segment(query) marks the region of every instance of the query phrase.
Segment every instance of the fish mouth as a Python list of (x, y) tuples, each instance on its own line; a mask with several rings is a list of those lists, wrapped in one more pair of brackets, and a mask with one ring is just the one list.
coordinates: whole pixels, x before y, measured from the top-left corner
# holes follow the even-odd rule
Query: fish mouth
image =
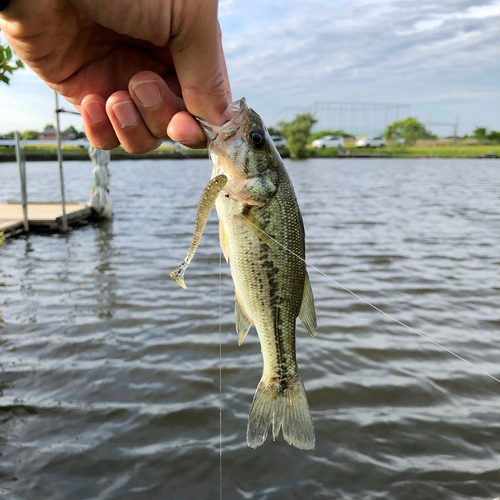
[(247, 106), (245, 97), (240, 99), (229, 104), (228, 109), (232, 114), (234, 116), (219, 126), (212, 124), (207, 121), (197, 117), (194, 117), (201, 127), (207, 138), (211, 143), (220, 136), (224, 141), (235, 135), (241, 126), (247, 120), (249, 108)]

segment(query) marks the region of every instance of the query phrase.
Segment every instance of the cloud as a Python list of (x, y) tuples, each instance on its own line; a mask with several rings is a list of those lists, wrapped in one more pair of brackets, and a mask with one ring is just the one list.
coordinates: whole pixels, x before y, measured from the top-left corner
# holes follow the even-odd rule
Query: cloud
[[(401, 0), (390, 2), (322, 2), (294, 3), (292, 9), (272, 21), (266, 20), (260, 30), (243, 36), (228, 29), (225, 46), (235, 98), (246, 95), (253, 106), (271, 123), (279, 110), (287, 106), (305, 106), (316, 100), (355, 100), (411, 103), (414, 109), (423, 113), (426, 105), (432, 108), (439, 99), (447, 106), (447, 114), (454, 116), (453, 100), (442, 96), (453, 96), (461, 101), (468, 100), (480, 106), (475, 116), (463, 117), (464, 126), (473, 127), (474, 123), (487, 121), (486, 125), (500, 128), (500, 36), (498, 28), (500, 20), (500, 2), (461, 1), (438, 3), (425, 0), (417, 4), (413, 1)], [(253, 2), (254, 9), (259, 10), (259, 2)]]

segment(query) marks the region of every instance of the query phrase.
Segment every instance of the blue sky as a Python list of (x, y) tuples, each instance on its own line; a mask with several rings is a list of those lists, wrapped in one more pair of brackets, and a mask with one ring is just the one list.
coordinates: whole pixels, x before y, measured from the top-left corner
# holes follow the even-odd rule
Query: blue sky
[[(477, 124), (500, 131), (500, 0), (451, 0), (440, 2), (433, 0), (334, 0), (288, 0), (243, 2), (239, 0), (220, 0), (220, 18), (226, 55), (234, 98), (246, 97), (249, 104), (271, 125), (283, 117), (282, 110), (288, 107), (306, 107), (317, 101), (408, 103), (412, 114), (422, 121), (453, 122), (459, 117), (459, 134), (470, 133)], [(15, 73), (10, 87), (0, 86), (0, 133), (15, 129), (40, 128), (53, 120), (53, 94), (30, 70)], [(62, 119), (63, 127), (73, 124), (82, 129), (80, 118), (66, 115)], [(444, 136), (452, 133), (451, 127), (433, 128)]]

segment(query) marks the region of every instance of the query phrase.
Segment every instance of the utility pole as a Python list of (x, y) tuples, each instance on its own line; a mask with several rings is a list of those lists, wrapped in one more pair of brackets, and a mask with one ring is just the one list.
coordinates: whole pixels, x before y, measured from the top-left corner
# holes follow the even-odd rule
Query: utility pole
[(62, 223), (62, 230), (67, 233), (68, 227), (66, 211), (65, 193), (64, 186), (63, 164), (62, 159), (61, 137), (60, 128), (59, 113), (64, 110), (59, 109), (58, 98), (57, 92), (55, 92), (55, 102), (56, 124), (57, 148), (58, 164), (59, 162), (60, 179), (61, 199), (63, 216)]
[(27, 233), (29, 230), (29, 226), (27, 210), (27, 199), (26, 176), (26, 167), (23, 161), (20, 144), (20, 135), (17, 130), (15, 133), (15, 145), (16, 159), (18, 164), (19, 172), (21, 193), (23, 212), (23, 223), (24, 229)]

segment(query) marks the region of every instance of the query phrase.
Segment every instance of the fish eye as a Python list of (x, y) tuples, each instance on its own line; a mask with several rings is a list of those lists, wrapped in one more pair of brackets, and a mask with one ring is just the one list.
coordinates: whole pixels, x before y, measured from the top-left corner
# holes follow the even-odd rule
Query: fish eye
[(249, 135), (250, 141), (255, 148), (257, 149), (261, 149), (265, 144), (266, 143), (265, 138), (265, 132), (262, 130), (253, 130)]

